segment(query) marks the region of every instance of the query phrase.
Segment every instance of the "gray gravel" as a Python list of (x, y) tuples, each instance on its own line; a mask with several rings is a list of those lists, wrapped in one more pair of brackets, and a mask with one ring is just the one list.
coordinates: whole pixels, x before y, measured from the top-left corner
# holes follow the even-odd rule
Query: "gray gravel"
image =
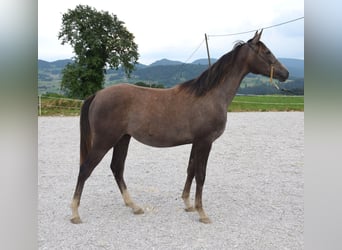
[[(83, 223), (78, 225), (71, 224), (69, 220), (71, 215), (70, 204), (78, 173), (79, 151), (79, 117), (39, 117), (38, 150), (38, 244), (40, 249), (240, 249), (304, 249), (304, 182), (303, 178), (304, 156), (304, 112), (268, 112), (266, 113), (229, 113), (226, 132), (214, 143), (208, 163), (207, 176), (203, 193), (203, 205), (213, 224), (203, 224), (198, 221), (198, 213), (185, 213), (183, 202), (180, 197), (186, 176), (186, 171), (191, 145), (164, 149), (152, 148), (131, 140), (125, 171), (126, 182), (132, 197), (146, 212), (142, 215), (134, 215), (129, 208), (125, 207), (109, 167), (111, 156), (110, 151), (95, 170), (86, 183), (79, 210)], [(195, 192), (192, 188), (192, 200)]]

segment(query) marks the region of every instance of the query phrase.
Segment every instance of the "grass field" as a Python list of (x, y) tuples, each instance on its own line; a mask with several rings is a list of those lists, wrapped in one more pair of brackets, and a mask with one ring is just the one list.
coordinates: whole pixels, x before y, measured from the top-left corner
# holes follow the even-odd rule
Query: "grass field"
[[(259, 111), (263, 112), (272, 111), (304, 111), (304, 96), (283, 96), (272, 95), (268, 96), (236, 96), (231, 104), (228, 108), (228, 112), (246, 112)], [(82, 104), (82, 100), (76, 100), (58, 97), (48, 96), (41, 96), (39, 103), (41, 103), (41, 107), (38, 106), (38, 115), (47, 116), (78, 116), (80, 113), (80, 108)]]
[(264, 96), (235, 96), (232, 103), (228, 108), (228, 111), (231, 112), (266, 111), (304, 111), (304, 96), (290, 96), (272, 95)]
[(80, 113), (80, 109), (82, 104), (82, 100), (71, 99), (58, 97), (57, 96), (46, 96), (42, 95), (39, 100), (38, 98), (38, 103), (40, 103), (40, 105), (38, 105), (38, 115), (47, 116), (78, 116)]

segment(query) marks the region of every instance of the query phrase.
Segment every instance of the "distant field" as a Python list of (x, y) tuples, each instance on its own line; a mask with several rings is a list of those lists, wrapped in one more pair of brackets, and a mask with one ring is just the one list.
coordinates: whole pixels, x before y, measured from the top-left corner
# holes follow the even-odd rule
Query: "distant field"
[(39, 95), (43, 95), (45, 93), (60, 93), (61, 91), (61, 86), (60, 88), (61, 81), (59, 80), (55, 80), (53, 81), (39, 81), (38, 84), (38, 93)]
[(228, 108), (228, 111), (231, 112), (266, 111), (304, 111), (304, 96), (292, 96), (270, 95), (266, 95), (264, 96), (235, 96), (232, 103)]
[[(231, 104), (228, 108), (228, 112), (240, 112), (259, 111), (263, 112), (272, 111), (304, 111), (304, 96), (272, 96), (236, 96)], [(47, 116), (78, 116), (80, 113), (80, 108), (82, 104), (82, 100), (76, 100), (58, 97), (46, 96), (42, 96), (39, 101), (41, 104), (41, 108), (38, 107), (38, 115)]]

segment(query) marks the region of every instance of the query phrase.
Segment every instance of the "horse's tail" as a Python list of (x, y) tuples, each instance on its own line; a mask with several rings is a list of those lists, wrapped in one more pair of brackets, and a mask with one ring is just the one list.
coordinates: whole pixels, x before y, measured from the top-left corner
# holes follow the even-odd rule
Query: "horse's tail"
[(88, 116), (89, 110), (90, 105), (93, 100), (95, 96), (95, 94), (86, 99), (83, 104), (81, 109), (80, 120), (80, 165), (82, 165), (87, 156), (89, 151), (91, 147), (91, 134)]

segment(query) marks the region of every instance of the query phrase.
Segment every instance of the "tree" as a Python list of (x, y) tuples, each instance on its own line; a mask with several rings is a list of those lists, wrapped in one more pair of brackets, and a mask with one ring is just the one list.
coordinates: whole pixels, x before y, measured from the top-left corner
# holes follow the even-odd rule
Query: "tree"
[(103, 11), (99, 12), (95, 9), (86, 5), (78, 5), (74, 10), (70, 10), (62, 16), (62, 26), (57, 39), (61, 39), (63, 46), (66, 42), (73, 47), (75, 55), (75, 62), (66, 66), (63, 71), (62, 88), (70, 97), (84, 98), (103, 88), (104, 80), (104, 75), (107, 67), (117, 69), (121, 66), (124, 70), (127, 76), (132, 72), (139, 56), (137, 51), (138, 47), (134, 40), (134, 35), (127, 30), (123, 22), (118, 19), (116, 15)]

